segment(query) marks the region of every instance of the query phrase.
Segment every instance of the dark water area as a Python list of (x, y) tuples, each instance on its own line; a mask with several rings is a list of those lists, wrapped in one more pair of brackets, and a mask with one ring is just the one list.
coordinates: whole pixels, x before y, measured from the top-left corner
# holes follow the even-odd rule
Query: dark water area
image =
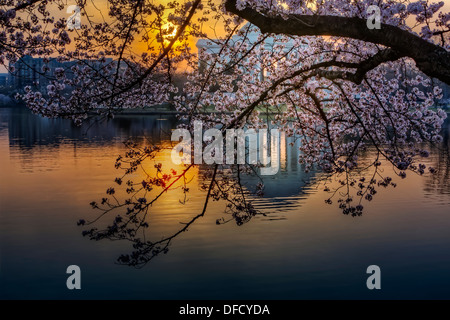
[[(346, 216), (336, 205), (326, 205), (320, 173), (305, 173), (298, 161), (298, 148), (289, 146), (290, 140), (282, 135), (280, 149), (280, 173), (265, 178), (265, 197), (254, 199), (255, 206), (267, 214), (255, 217), (241, 226), (231, 223), (217, 225), (216, 220), (226, 216), (223, 202), (212, 202), (204, 216), (173, 241), (167, 254), (156, 258), (140, 269), (115, 264), (118, 255), (130, 251), (130, 244), (125, 241), (91, 241), (80, 234), (82, 230), (76, 223), (80, 218), (93, 219), (96, 215), (88, 203), (102, 198), (118, 174), (113, 164), (118, 155), (126, 151), (123, 142), (130, 138), (137, 141), (165, 145), (177, 123), (175, 117), (164, 115), (120, 115), (109, 121), (99, 121), (77, 127), (67, 120), (44, 119), (21, 107), (0, 108), (0, 299), (450, 299), (450, 200), (449, 121), (445, 123), (443, 144), (433, 148), (426, 164), (435, 168), (438, 174), (421, 176), (409, 173), (406, 179), (394, 178), (397, 188), (380, 189), (373, 201), (364, 204), (365, 210), (361, 217)], [(175, 232), (201, 210), (206, 195), (201, 189), (202, 167), (193, 172), (188, 203), (180, 205), (180, 193), (169, 193), (152, 207), (150, 237), (158, 238)], [(66, 286), (66, 267), (77, 264), (81, 269), (82, 290), (68, 290)], [(369, 290), (366, 286), (368, 265), (378, 265), (381, 269), (382, 290)], [(170, 166), (170, 152), (165, 152), (156, 160)], [(383, 172), (388, 175), (393, 169), (384, 164)], [(244, 182), (250, 185), (256, 181), (249, 178)], [(368, 159), (373, 155), (369, 152), (365, 155)]]

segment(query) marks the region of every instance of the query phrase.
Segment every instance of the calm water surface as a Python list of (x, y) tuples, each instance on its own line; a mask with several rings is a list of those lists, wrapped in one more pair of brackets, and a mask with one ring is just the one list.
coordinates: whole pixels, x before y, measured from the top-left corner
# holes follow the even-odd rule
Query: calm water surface
[[(153, 115), (120, 116), (111, 121), (75, 128), (69, 121), (43, 119), (22, 108), (1, 108), (0, 113), (0, 298), (7, 299), (413, 299), (450, 299), (450, 194), (448, 121), (446, 125), (442, 149), (435, 149), (426, 162), (439, 170), (434, 177), (409, 174), (406, 179), (395, 178), (398, 187), (380, 190), (372, 202), (364, 203), (365, 209), (362, 217), (345, 216), (337, 206), (323, 203), (327, 196), (317, 181), (321, 174), (305, 174), (296, 160), (298, 154), (281, 139), (281, 173), (267, 178), (265, 198), (256, 200), (256, 205), (268, 215), (257, 216), (242, 226), (231, 223), (216, 225), (216, 220), (226, 216), (223, 203), (212, 202), (206, 215), (173, 241), (168, 254), (158, 257), (141, 269), (114, 264), (119, 255), (130, 251), (130, 244), (117, 241), (94, 242), (82, 237), (80, 228), (75, 224), (80, 218), (93, 219), (97, 214), (88, 206), (91, 201), (101, 199), (117, 175), (114, 162), (118, 155), (124, 153), (123, 141), (129, 138), (163, 143), (176, 123), (172, 117)], [(172, 233), (198, 213), (202, 206), (205, 194), (198, 188), (202, 175), (194, 171), (188, 204), (181, 206), (179, 193), (170, 193), (155, 205), (150, 219), (152, 227), (150, 235), (157, 239)], [(366, 268), (373, 263), (381, 267), (383, 289), (371, 291), (366, 288)], [(80, 266), (82, 274), (82, 290), (69, 291), (66, 287), (66, 267), (73, 264)], [(168, 164), (170, 157), (166, 152), (157, 160)], [(382, 167), (387, 176), (392, 168)]]

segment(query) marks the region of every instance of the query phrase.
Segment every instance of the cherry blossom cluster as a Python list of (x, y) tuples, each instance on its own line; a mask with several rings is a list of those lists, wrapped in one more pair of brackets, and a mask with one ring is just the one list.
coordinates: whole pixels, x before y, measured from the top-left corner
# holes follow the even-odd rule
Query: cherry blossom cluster
[[(26, 86), (19, 95), (33, 112), (49, 117), (67, 117), (79, 123), (93, 114), (111, 116), (125, 108), (138, 108), (169, 102), (179, 111), (180, 119), (187, 120), (182, 126), (191, 129), (195, 120), (203, 120), (203, 128), (248, 128), (263, 129), (273, 126), (281, 127), (289, 136), (300, 140), (300, 161), (308, 171), (318, 166), (325, 173), (346, 175), (361, 168), (361, 153), (374, 147), (379, 157), (373, 164), (377, 168), (381, 160), (391, 163), (401, 178), (408, 169), (423, 174), (426, 170), (419, 158), (427, 156), (426, 143), (439, 143), (439, 131), (447, 114), (435, 106), (442, 97), (442, 92), (436, 81), (425, 74), (439, 74), (441, 66), (448, 66), (450, 14), (443, 11), (444, 2), (377, 0), (225, 0), (221, 1), (203, 0), (161, 2), (150, 0), (108, 0), (106, 10), (99, 9), (93, 3), (80, 0), (76, 2), (80, 9), (82, 20), (81, 29), (68, 30), (64, 0), (0, 0), (0, 61), (12, 74), (26, 55), (43, 58), (44, 64), (36, 73), (47, 79), (44, 87), (34, 84)], [(346, 37), (319, 33), (314, 36), (314, 21), (304, 17), (326, 17), (359, 18), (341, 21), (365, 20), (368, 16), (365, 9), (376, 4), (380, 9), (382, 26), (403, 36), (414, 34), (414, 40), (430, 52), (429, 62), (417, 53), (422, 47), (415, 45), (415, 58), (408, 54), (408, 48), (393, 48), (375, 31), (370, 31), (371, 41), (362, 36)], [(307, 35), (264, 33), (241, 18), (249, 10), (265, 18), (282, 17), (281, 23), (299, 23), (309, 28)], [(361, 195), (371, 199), (376, 186), (393, 185), (383, 177), (362, 185)], [(180, 90), (174, 85), (173, 78), (183, 67), (187, 81)], [(207, 39), (207, 45), (194, 52), (192, 42), (199, 38)], [(361, 213), (361, 207), (339, 204), (349, 213)], [(211, 184), (207, 196), (225, 194), (218, 191), (219, 185)], [(236, 217), (239, 207), (253, 213), (249, 206), (233, 205), (231, 210)], [(239, 11), (232, 14), (225, 9), (233, 3)], [(436, 61), (439, 67), (426, 69)], [(51, 66), (55, 60), (59, 63), (57, 69)], [(239, 170), (250, 170), (247, 166), (240, 166)], [(214, 36), (206, 34), (212, 27)], [(448, 69), (442, 78), (448, 79)]]

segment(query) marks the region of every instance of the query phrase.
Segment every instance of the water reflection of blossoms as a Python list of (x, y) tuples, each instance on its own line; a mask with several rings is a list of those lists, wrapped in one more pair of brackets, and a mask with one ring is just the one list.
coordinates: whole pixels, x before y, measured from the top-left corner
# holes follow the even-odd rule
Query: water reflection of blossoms
[[(107, 189), (106, 196), (99, 202), (92, 202), (91, 206), (101, 212), (95, 219), (88, 221), (82, 219), (77, 224), (89, 227), (83, 231), (83, 235), (93, 240), (126, 240), (131, 242), (133, 250), (129, 253), (123, 254), (116, 260), (118, 264), (142, 267), (158, 255), (167, 253), (174, 239), (186, 231), (207, 212), (208, 204), (212, 201), (222, 201), (226, 203), (223, 217), (215, 221), (218, 225), (234, 221), (239, 227), (258, 215), (270, 216), (271, 212), (255, 205), (255, 200), (264, 195), (264, 182), (256, 173), (255, 166), (245, 165), (202, 165), (198, 173), (203, 178), (199, 188), (204, 192), (204, 201), (200, 210), (178, 229), (169, 235), (157, 240), (148, 240), (155, 237), (148, 222), (155, 202), (174, 190), (178, 190), (180, 196), (179, 203), (183, 206), (190, 206), (189, 199), (190, 184), (193, 178), (188, 175), (196, 165), (186, 165), (177, 170), (157, 161), (157, 155), (164, 151), (162, 147), (151, 145), (145, 146), (131, 142), (127, 142), (128, 151), (116, 160), (116, 168), (123, 171), (123, 175), (116, 178), (114, 186)], [(434, 172), (434, 168), (413, 161), (413, 153), (386, 151), (387, 152), (367, 150), (359, 159), (355, 156), (351, 158), (355, 161), (338, 161), (334, 170), (323, 170), (315, 183), (323, 186), (324, 191), (329, 194), (325, 202), (339, 207), (345, 215), (362, 216), (365, 201), (372, 201), (379, 188), (396, 187), (395, 178), (386, 175), (383, 169), (382, 162), (390, 163), (393, 167), (394, 176), (405, 179), (407, 171), (424, 174), (426, 170)], [(427, 157), (427, 152), (418, 148), (415, 152), (418, 156)], [(255, 177), (253, 188), (248, 187), (248, 177)]]
[[(330, 195), (324, 202), (328, 204), (333, 204), (333, 200), (337, 201), (339, 207), (345, 215), (357, 216), (361, 216), (364, 208), (363, 203), (365, 201), (369, 202), (373, 200), (379, 188), (397, 187), (396, 178), (406, 179), (408, 172), (423, 175), (427, 173), (431, 176), (436, 176), (436, 169), (423, 163), (412, 163), (412, 157), (406, 157), (406, 163), (398, 158), (405, 159), (405, 153), (398, 154), (387, 151), (388, 157), (386, 160), (388, 166), (382, 164), (383, 155), (381, 151), (372, 152), (357, 166), (351, 163), (342, 163), (342, 167), (335, 172), (327, 175), (323, 178), (324, 190)], [(424, 150), (418, 149), (417, 151), (422, 159), (428, 157), (428, 153)], [(385, 170), (390, 164), (393, 170)]]
[[(202, 210), (179, 230), (170, 236), (157, 241), (151, 241), (145, 240), (145, 230), (149, 228), (147, 217), (151, 213), (152, 205), (166, 193), (174, 189), (181, 188), (184, 198), (179, 204), (185, 205), (189, 191), (188, 173), (195, 165), (188, 165), (179, 172), (171, 168), (164, 168), (161, 163), (154, 164), (153, 173), (147, 172), (143, 163), (154, 160), (161, 148), (154, 146), (139, 147), (136, 143), (126, 143), (130, 150), (116, 160), (116, 168), (124, 170), (124, 175), (115, 179), (116, 187), (107, 188), (107, 197), (102, 198), (101, 203), (91, 202), (93, 208), (101, 211), (100, 215), (93, 220), (88, 222), (83, 219), (79, 221), (77, 225), (92, 225), (100, 222), (101, 218), (114, 215), (112, 223), (102, 228), (95, 227), (83, 231), (83, 235), (93, 240), (131, 240), (134, 250), (131, 254), (121, 255), (118, 259), (118, 263), (140, 267), (161, 253), (167, 253), (173, 239), (188, 229), (194, 222), (205, 214), (209, 201), (227, 200), (226, 213), (231, 217), (216, 220), (218, 224), (234, 221), (239, 225), (246, 223), (254, 216), (259, 213), (248, 198), (249, 192), (243, 188), (240, 182), (241, 170), (236, 170), (237, 175), (229, 175), (229, 169), (219, 165), (215, 165), (202, 173), (205, 182), (201, 185), (201, 189), (206, 191), (205, 201)], [(139, 181), (125, 180), (139, 170), (143, 170), (145, 178)], [(125, 188), (124, 193), (129, 196), (119, 200), (117, 186)]]
[(424, 191), (425, 191), (427, 195), (436, 194), (450, 194), (450, 136), (449, 122), (447, 118), (447, 124), (444, 128), (443, 133), (443, 141), (442, 146), (435, 151), (434, 154), (432, 152), (432, 164), (436, 174), (431, 175), (426, 178)]

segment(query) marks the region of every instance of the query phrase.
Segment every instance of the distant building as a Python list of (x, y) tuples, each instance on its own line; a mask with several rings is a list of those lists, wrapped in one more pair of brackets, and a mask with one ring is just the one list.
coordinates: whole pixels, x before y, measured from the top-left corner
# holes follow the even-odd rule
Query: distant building
[(444, 107), (448, 109), (450, 106), (450, 86), (438, 80), (434, 79), (433, 80), (433, 84), (438, 86), (443, 90), (442, 93), (443, 97), (440, 102), (440, 104)]
[[(204, 72), (207, 66), (207, 62), (201, 59), (200, 52), (203, 50), (210, 54), (215, 55), (219, 54), (222, 48), (222, 47), (218, 42), (218, 40), (203, 39), (199, 39), (196, 44), (199, 52), (199, 71)], [(246, 23), (241, 29), (245, 36), (234, 35), (229, 41), (229, 45), (232, 46), (246, 38), (246, 41), (249, 45), (256, 44), (261, 33), (260, 33), (259, 29), (250, 23)], [(450, 86), (436, 79), (432, 79), (433, 83), (433, 86), (439, 86), (443, 91), (443, 98), (437, 103), (444, 107), (450, 107)], [(264, 42), (264, 46), (266, 50), (271, 50), (276, 43), (276, 38), (272, 37), (268, 37)], [(259, 79), (262, 81), (268, 75), (266, 70), (259, 65), (255, 65), (255, 69), (259, 74)], [(292, 40), (284, 44), (286, 52), (287, 51), (292, 48)], [(414, 71), (407, 72), (407, 77), (414, 77), (419, 74)], [(393, 73), (388, 71), (388, 79), (393, 77)], [(432, 90), (431, 88), (420, 88), (426, 92)], [(305, 42), (303, 46), (307, 47), (309, 43)], [(359, 98), (359, 94), (354, 97)]]
[[(257, 44), (258, 38), (261, 34), (258, 28), (250, 23), (246, 23), (240, 30), (245, 36), (235, 35), (228, 41), (230, 46), (236, 45), (246, 39), (246, 43), (250, 45)], [(222, 47), (217, 40), (199, 39), (196, 44), (199, 52), (203, 50), (210, 54), (216, 55), (219, 54)], [(274, 46), (277, 42), (276, 38), (272, 37), (268, 37), (263, 43), (265, 50), (272, 50)], [(260, 80), (264, 80), (264, 79), (268, 74), (267, 70), (266, 70), (259, 65), (255, 65), (255, 69), (258, 73)], [(206, 61), (203, 61), (199, 56), (199, 71), (204, 72), (206, 65)], [(293, 45), (292, 40), (284, 44), (286, 51), (292, 49)], [(230, 57), (230, 61), (235, 57)], [(305, 48), (307, 45), (305, 42)], [(294, 52), (290, 54), (296, 54)]]
[[(11, 76), (10, 82), (13, 88), (20, 89), (26, 86), (39, 87), (48, 81), (43, 79), (45, 74), (42, 69), (44, 65), (44, 61), (43, 58), (34, 58), (30, 56), (23, 56), (15, 63), (10, 64)], [(55, 62), (54, 60), (50, 60), (47, 65), (52, 69), (60, 66), (60, 64)]]
[(0, 88), (3, 88), (7, 86), (9, 81), (7, 80), (9, 79), (8, 74), (0, 74)]
[[(73, 74), (71, 68), (80, 62), (84, 65), (88, 65), (93, 68), (101, 69), (101, 62), (97, 60), (86, 60), (76, 61), (74, 60), (61, 62), (55, 58), (50, 58), (47, 62), (42, 58), (37, 58), (27, 55), (20, 58), (16, 63), (10, 64), (11, 75), (10, 76), (9, 83), (15, 91), (21, 90), (26, 86), (30, 86), (36, 89), (45, 88), (53, 78), (54, 73), (57, 68), (61, 68), (65, 70), (65, 74), (69, 79)], [(109, 63), (113, 62), (113, 58), (107, 58), (105, 63)], [(46, 70), (43, 69), (45, 65)]]

